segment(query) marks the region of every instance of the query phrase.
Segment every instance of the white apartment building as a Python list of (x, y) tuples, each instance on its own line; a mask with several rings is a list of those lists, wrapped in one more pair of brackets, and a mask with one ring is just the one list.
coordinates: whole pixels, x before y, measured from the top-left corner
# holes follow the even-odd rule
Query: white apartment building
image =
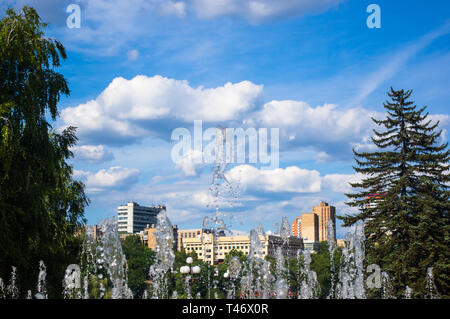
[(128, 202), (127, 205), (122, 205), (117, 207), (118, 217), (118, 229), (119, 233), (138, 233), (143, 230), (149, 225), (156, 225), (157, 221), (156, 216), (160, 211), (165, 210), (165, 206), (160, 205), (156, 207), (152, 207), (142, 206), (135, 202)]

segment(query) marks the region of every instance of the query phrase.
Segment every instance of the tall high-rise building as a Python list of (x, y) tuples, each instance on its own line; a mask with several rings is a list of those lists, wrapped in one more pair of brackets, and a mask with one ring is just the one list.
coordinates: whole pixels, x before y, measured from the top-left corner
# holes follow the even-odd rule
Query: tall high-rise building
[(143, 230), (149, 225), (156, 225), (157, 221), (157, 214), (166, 208), (160, 205), (156, 207), (152, 207), (142, 206), (137, 203), (133, 202), (128, 202), (127, 205), (122, 205), (118, 207), (118, 229), (119, 233), (138, 233)]
[[(327, 241), (327, 237), (328, 231), (327, 227), (329, 219), (333, 220), (332, 221), (335, 228), (336, 223), (335, 218), (335, 207), (333, 206), (329, 206), (328, 203), (324, 202), (319, 202), (319, 205), (312, 208), (312, 212), (317, 215), (318, 219), (318, 233), (319, 241)], [(336, 240), (336, 238), (333, 239)]]
[(335, 228), (336, 223), (335, 220), (335, 207), (331, 206), (324, 202), (320, 202), (319, 205), (312, 208), (312, 213), (303, 213), (301, 216), (296, 218), (292, 224), (292, 235), (303, 239), (305, 249), (316, 250), (320, 241), (327, 241), (328, 229), (328, 221), (332, 220)]
[(304, 249), (311, 250), (317, 250), (319, 245), (318, 216), (313, 213), (303, 213), (300, 217), (296, 217), (296, 218), (292, 224), (292, 233), (294, 237), (297, 237), (302, 239), (304, 245)]
[(318, 221), (318, 217), (316, 214), (312, 213), (303, 213), (301, 217), (301, 236), (305, 242), (307, 241), (318, 242), (319, 240), (319, 233), (318, 229), (319, 225)]
[(292, 224), (292, 236), (301, 238), (301, 217), (296, 217), (296, 218)]

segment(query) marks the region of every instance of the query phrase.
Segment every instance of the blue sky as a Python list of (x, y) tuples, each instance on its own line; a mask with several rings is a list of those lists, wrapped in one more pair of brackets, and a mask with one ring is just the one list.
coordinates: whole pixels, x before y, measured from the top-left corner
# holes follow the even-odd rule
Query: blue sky
[[(230, 165), (228, 175), (239, 195), (224, 199), (223, 207), (231, 229), (246, 231), (262, 223), (265, 229), (270, 229), (285, 216), (291, 221), (322, 199), (337, 207), (337, 214), (352, 212), (344, 205), (348, 182), (361, 178), (353, 173), (351, 148), (370, 149), (368, 142), (373, 126), (369, 116), (383, 117), (383, 104), (390, 86), (414, 90), (413, 98), (419, 107), (426, 105), (434, 120), (440, 120), (446, 142), (450, 119), (448, 110), (450, 74), (450, 2), (440, 0), (418, 1), (308, 0), (188, 0), (184, 1), (154, 0), (70, 0), (2, 0), (0, 7), (32, 5), (49, 24), (48, 35), (61, 39), (68, 52), (68, 58), (60, 70), (70, 83), (71, 95), (61, 101), (61, 117), (54, 127), (77, 126), (80, 140), (73, 161), (76, 176), (86, 183), (91, 203), (85, 214), (91, 224), (114, 214), (118, 205), (130, 200), (145, 204), (166, 204), (170, 219), (182, 228), (199, 227), (204, 216), (211, 215), (214, 199), (210, 191), (211, 166), (177, 165), (171, 160), (170, 153), (174, 144), (170, 139), (171, 131), (177, 127), (192, 129), (194, 119), (203, 120), (204, 127), (276, 127), (280, 129), (280, 169), (269, 172), (245, 165)], [(81, 6), (81, 29), (68, 29), (66, 8), (71, 2)], [(381, 7), (381, 29), (368, 29), (366, 7), (373, 2)], [(338, 236), (342, 237), (346, 231), (338, 223)]]

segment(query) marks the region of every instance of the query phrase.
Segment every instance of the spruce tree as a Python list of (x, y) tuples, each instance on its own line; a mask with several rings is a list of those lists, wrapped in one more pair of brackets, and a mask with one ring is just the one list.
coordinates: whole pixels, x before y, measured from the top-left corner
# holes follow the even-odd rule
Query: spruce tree
[(367, 262), (378, 264), (390, 277), (398, 298), (404, 296), (406, 285), (413, 289), (413, 298), (427, 298), (426, 280), (428, 267), (432, 267), (435, 282), (441, 297), (449, 297), (450, 275), (450, 249), (449, 190), (449, 156), (448, 143), (439, 143), (442, 131), (438, 129), (439, 122), (433, 123), (426, 112), (426, 107), (419, 108), (409, 99), (412, 92), (403, 90), (396, 91), (392, 89), (388, 93), (390, 100), (383, 104), (388, 114), (384, 120), (371, 119), (383, 130), (374, 130), (372, 141), (376, 148), (374, 152), (360, 152), (353, 150), (356, 163), (353, 170), (364, 175), (362, 181), (351, 184), (356, 193), (346, 194), (350, 200), (347, 205), (359, 208), (359, 214), (340, 217), (344, 222), (344, 226), (351, 226), (361, 219), (366, 223), (366, 246)]

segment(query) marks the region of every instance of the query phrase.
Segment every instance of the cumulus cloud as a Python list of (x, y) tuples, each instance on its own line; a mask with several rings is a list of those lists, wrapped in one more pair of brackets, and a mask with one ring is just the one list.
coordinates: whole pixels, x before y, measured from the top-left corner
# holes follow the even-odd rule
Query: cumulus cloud
[(113, 80), (109, 85), (96, 99), (77, 106), (64, 109), (61, 113), (62, 124), (76, 126), (81, 137), (88, 135), (92, 138), (103, 138), (113, 137), (117, 141), (127, 142), (131, 139), (136, 139), (150, 135), (150, 121), (156, 122), (167, 120), (164, 124), (167, 130), (168, 121), (192, 122), (197, 119), (209, 122), (218, 121), (228, 121), (238, 118), (255, 106), (262, 93), (262, 85), (256, 85), (248, 81), (244, 81), (237, 83), (229, 83), (215, 88), (191, 87), (188, 82), (168, 78), (156, 75), (152, 77), (142, 76), (137, 76), (130, 80), (120, 77)]
[(101, 163), (113, 160), (114, 158), (113, 153), (105, 149), (104, 145), (84, 145), (78, 146), (71, 147), (73, 152), (76, 160), (80, 160), (87, 161), (91, 163)]
[(315, 170), (308, 170), (293, 166), (271, 170), (259, 170), (258, 168), (248, 165), (240, 165), (232, 168), (226, 175), (229, 180), (237, 182), (241, 188), (247, 190), (254, 190), (266, 192), (281, 192), (304, 193), (311, 193), (320, 191), (321, 187), (321, 182), (320, 173)]
[(344, 0), (280, 0), (276, 1), (268, 0), (193, 0), (193, 6), (195, 11), (200, 18), (214, 18), (224, 16), (237, 16), (248, 20), (251, 22), (260, 22), (286, 17), (300, 16), (311, 13), (317, 13), (325, 11), (336, 6)]
[[(316, 162), (322, 162), (351, 158), (351, 148), (359, 150), (373, 150), (373, 144), (370, 139), (373, 134), (372, 130), (376, 127), (371, 118), (384, 118), (386, 114), (359, 107), (347, 108), (333, 104), (326, 104), (313, 107), (304, 101), (286, 100), (273, 100), (263, 104), (263, 86), (247, 81), (236, 83), (228, 83), (214, 88), (193, 87), (186, 81), (173, 79), (156, 75), (151, 77), (140, 75), (128, 80), (121, 77), (115, 78), (97, 98), (75, 106), (62, 110), (60, 126), (72, 125), (78, 128), (78, 135), (83, 144), (124, 145), (133, 143), (148, 137), (159, 137), (169, 141), (171, 131), (178, 127), (190, 127), (194, 120), (202, 120), (212, 126), (220, 125), (227, 127), (279, 128), (281, 149), (291, 149), (305, 147), (311, 147), (317, 153)], [(179, 166), (187, 176), (194, 176), (200, 171), (188, 161)], [(433, 121), (440, 120), (441, 127), (449, 124), (450, 116), (443, 114), (429, 115)]]
[(353, 174), (329, 174), (321, 176), (319, 172), (315, 170), (308, 170), (293, 166), (271, 170), (261, 170), (255, 167), (248, 165), (242, 165), (234, 167), (227, 172), (226, 177), (231, 182), (239, 185), (239, 187), (247, 191), (258, 191), (274, 193), (280, 193), (284, 192), (295, 193), (317, 193), (327, 189), (337, 193), (349, 193), (354, 189), (348, 184), (360, 181), (365, 176), (359, 173)]
[(107, 169), (103, 169), (95, 173), (87, 171), (74, 170), (74, 177), (82, 181), (86, 184), (87, 190), (89, 192), (98, 192), (110, 189), (125, 189), (136, 183), (138, 178), (140, 174), (140, 171), (136, 169), (119, 167), (120, 166), (115, 166)]
[[(187, 123), (191, 124), (195, 119), (213, 123), (229, 124), (242, 117), (244, 125), (255, 127), (271, 127), (280, 128), (281, 142), (288, 142), (292, 146), (314, 145), (318, 150), (330, 156), (334, 148), (342, 153), (343, 145), (350, 151), (351, 143), (361, 143), (371, 135), (373, 126), (370, 116), (380, 115), (362, 108), (341, 109), (335, 105), (330, 104), (314, 107), (302, 101), (285, 100), (268, 102), (258, 108), (263, 92), (263, 86), (247, 81), (226, 84), (215, 88), (191, 87), (188, 82), (168, 78), (157, 75), (152, 77), (137, 76), (129, 80), (120, 77), (113, 80), (109, 85), (96, 99), (77, 106), (64, 109), (61, 113), (62, 125), (72, 125), (78, 127), (79, 136), (88, 143), (126, 144), (156, 134), (162, 134), (163, 130), (168, 131), (172, 125)], [(193, 167), (188, 167), (187, 162), (182, 170), (190, 176), (194, 175)], [(322, 161), (329, 157), (322, 153), (317, 160)]]
[(193, 211), (191, 210), (174, 207), (170, 205), (165, 207), (167, 207), (167, 214), (172, 223), (179, 223), (188, 222), (192, 223), (197, 221), (199, 226), (201, 221), (204, 218), (205, 214), (197, 211)]
[(170, 1), (164, 2), (161, 5), (161, 13), (165, 15), (174, 15), (178, 17), (179, 18), (185, 17), (186, 13), (186, 4), (182, 1), (180, 1), (176, 2), (168, 0)]
[(450, 123), (450, 115), (446, 114), (433, 114), (429, 115), (429, 117), (432, 121), (432, 123), (434, 123), (439, 122), (440, 126), (448, 126)]
[(325, 152), (321, 151), (315, 157), (315, 161), (319, 163), (322, 163), (327, 162), (332, 160), (332, 156), (331, 156)]
[(333, 143), (345, 141), (359, 140), (370, 135), (374, 126), (370, 116), (377, 116), (379, 113), (374, 112), (361, 108), (342, 109), (333, 104), (327, 104), (320, 106), (312, 107), (304, 101), (283, 100), (281, 101), (272, 101), (267, 103), (254, 115), (245, 120), (246, 123), (266, 127), (281, 127), (281, 135), (289, 137), (289, 141), (296, 143), (307, 141), (325, 141), (329, 143)]
[(334, 192), (341, 193), (350, 193), (354, 190), (349, 183), (353, 183), (361, 181), (364, 176), (365, 175), (358, 173), (354, 174), (329, 174), (324, 176), (322, 180), (324, 188), (327, 188)]
[(202, 163), (203, 156), (203, 152), (196, 150), (190, 150), (183, 158), (180, 163), (177, 164), (176, 167), (181, 169), (185, 175), (186, 176), (197, 176), (205, 166), (205, 165), (206, 164)]

